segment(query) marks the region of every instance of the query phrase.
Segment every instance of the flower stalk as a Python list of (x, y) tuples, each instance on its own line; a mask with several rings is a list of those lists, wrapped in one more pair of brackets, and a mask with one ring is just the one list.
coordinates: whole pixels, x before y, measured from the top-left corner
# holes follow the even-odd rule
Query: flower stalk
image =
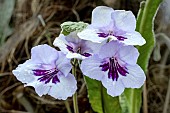
[[(78, 103), (77, 96), (77, 92), (75, 92), (73, 96), (73, 101), (74, 113), (79, 113)], [(73, 64), (72, 73), (75, 77), (76, 79), (77, 77), (77, 72), (76, 74), (77, 66), (78, 64), (77, 59), (73, 59)]]

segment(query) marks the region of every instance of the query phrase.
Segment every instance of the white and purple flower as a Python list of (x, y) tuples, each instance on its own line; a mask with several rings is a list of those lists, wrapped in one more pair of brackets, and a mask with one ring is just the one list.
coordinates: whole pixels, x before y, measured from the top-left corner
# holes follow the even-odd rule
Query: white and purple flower
[(90, 25), (85, 29), (82, 32), (78, 33), (78, 35), (81, 39), (93, 41), (92, 42), (100, 43), (106, 40), (117, 40), (128, 45), (142, 45), (146, 43), (144, 38), (141, 35), (141, 34), (136, 31), (135, 32), (136, 25), (136, 21), (135, 17), (131, 11), (119, 10), (114, 10), (111, 8), (104, 6), (99, 6), (95, 8), (92, 13), (92, 20), (91, 25)]
[(58, 47), (59, 47), (61, 51), (65, 53), (67, 58), (71, 58), (84, 59), (94, 54), (95, 53), (99, 52), (100, 47), (105, 43), (93, 43), (93, 42), (81, 39), (77, 36), (77, 32), (71, 32), (69, 35), (65, 36), (62, 34), (61, 34), (55, 39), (53, 44)]
[(62, 52), (58, 51), (51, 47), (45, 44), (44, 45), (40, 45), (32, 48), (31, 51), (31, 59), (28, 60), (24, 63), (19, 65), (16, 69), (12, 71), (18, 80), (25, 84), (25, 86), (33, 86), (35, 89), (36, 93), (40, 96), (47, 94), (48, 94), (55, 98), (65, 100), (74, 94), (77, 88), (77, 83), (74, 76), (70, 73), (72, 66), (70, 63), (70, 60), (66, 58), (66, 57)]
[(144, 73), (143, 71), (137, 63), (137, 59), (139, 55), (138, 50), (134, 47), (130, 45), (126, 45), (117, 41), (112, 41), (102, 46), (99, 52), (99, 54), (95, 54), (92, 56), (88, 58), (83, 60), (80, 67), (84, 75), (85, 75), (93, 79), (95, 79), (101, 81), (103, 85), (107, 90), (107, 93), (112, 96), (118, 96), (123, 92), (125, 88), (139, 88), (143, 85), (146, 78)]

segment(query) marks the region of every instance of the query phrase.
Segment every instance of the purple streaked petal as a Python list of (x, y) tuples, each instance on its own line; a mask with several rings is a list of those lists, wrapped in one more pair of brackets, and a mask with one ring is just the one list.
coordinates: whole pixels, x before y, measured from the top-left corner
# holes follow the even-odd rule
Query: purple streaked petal
[(41, 82), (44, 82), (46, 84), (50, 82), (51, 81), (53, 81), (51, 82), (56, 84), (56, 83), (61, 81), (58, 79), (58, 73), (59, 71), (55, 69), (47, 70), (42, 70), (37, 69), (33, 70), (34, 75), (37, 76), (42, 76), (37, 79)]
[(101, 65), (102, 59), (101, 59), (96, 55), (92, 55), (94, 56), (88, 57), (88, 58), (83, 60), (80, 67), (82, 72), (83, 72), (83, 74), (93, 79), (100, 80), (104, 77), (102, 76), (105, 76), (105, 74), (101, 69), (101, 67), (99, 69), (100, 64)]
[(87, 40), (97, 43), (101, 43), (108, 39), (108, 38), (99, 37), (97, 33), (99, 33), (101, 32), (97, 29), (87, 29), (89, 28), (83, 30), (83, 31), (78, 33), (78, 35), (81, 39), (86, 40)]
[(69, 73), (66, 77), (62, 75), (59, 76), (60, 81), (61, 82), (57, 84), (52, 86), (49, 91), (48, 94), (55, 98), (65, 100), (69, 97), (70, 97), (74, 94), (77, 89), (77, 83), (75, 79), (74, 75), (73, 75)]
[(100, 67), (102, 67), (102, 71), (107, 71), (109, 68), (109, 62), (105, 63), (104, 63), (99, 66)]
[(88, 53), (84, 52), (86, 53), (80, 54), (86, 57), (93, 56), (89, 53)]
[(97, 33), (99, 37), (105, 38), (109, 36), (109, 34), (101, 33)]
[(121, 36), (114, 36), (118, 39), (116, 40), (123, 41), (128, 38)]
[(74, 53), (73, 49), (74, 48), (68, 45), (66, 46), (68, 47), (66, 47), (69, 51)]

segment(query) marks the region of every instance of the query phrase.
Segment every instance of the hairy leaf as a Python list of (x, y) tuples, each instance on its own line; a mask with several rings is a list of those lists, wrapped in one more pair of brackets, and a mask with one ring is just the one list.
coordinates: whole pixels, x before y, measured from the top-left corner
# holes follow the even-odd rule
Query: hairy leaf
[[(157, 12), (158, 7), (162, 0), (146, 0), (146, 4), (142, 3), (141, 8), (139, 11), (138, 17), (137, 20), (137, 26), (136, 30), (140, 32), (143, 37), (145, 38), (146, 42), (146, 44), (140, 47), (137, 47), (139, 51), (140, 55), (138, 59), (138, 63), (144, 71), (146, 73), (150, 56), (152, 52), (154, 45), (155, 41), (153, 28), (154, 26), (153, 21), (154, 23), (155, 16)], [(142, 89), (126, 89), (124, 93), (125, 96), (128, 104), (128, 109), (129, 113), (139, 113), (141, 105), (141, 95)]]
[(121, 108), (119, 102), (119, 98), (117, 97), (112, 97), (109, 95), (108, 95), (106, 90), (102, 85), (100, 81), (94, 80), (90, 78), (85, 76), (86, 86), (87, 84), (88, 94), (89, 100), (94, 111), (98, 113), (121, 113)]
[(61, 24), (62, 32), (61, 33), (65, 35), (70, 35), (68, 34), (74, 31), (80, 32), (81, 31), (87, 27), (89, 25), (87, 23), (81, 22), (74, 22), (68, 21), (70, 22), (63, 22), (65, 23)]

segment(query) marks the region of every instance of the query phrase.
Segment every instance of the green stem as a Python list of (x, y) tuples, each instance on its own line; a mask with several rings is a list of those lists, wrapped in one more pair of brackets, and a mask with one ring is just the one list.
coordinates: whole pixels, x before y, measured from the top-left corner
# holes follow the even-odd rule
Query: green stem
[(72, 113), (70, 107), (70, 106), (67, 100), (65, 100), (65, 104), (67, 111), (67, 113)]
[[(79, 113), (78, 104), (77, 95), (77, 91), (73, 96), (73, 101), (74, 113)], [(73, 64), (72, 73), (75, 77), (76, 79), (77, 77), (76, 71), (78, 63), (76, 59), (74, 59)]]

